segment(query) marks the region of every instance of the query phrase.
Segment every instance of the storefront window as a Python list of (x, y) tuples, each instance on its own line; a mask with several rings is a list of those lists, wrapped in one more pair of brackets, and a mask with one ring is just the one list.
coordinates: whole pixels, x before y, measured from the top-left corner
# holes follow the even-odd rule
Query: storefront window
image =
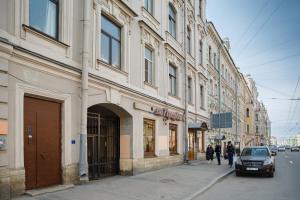
[(174, 154), (178, 153), (177, 152), (177, 125), (173, 124), (170, 124), (169, 127), (169, 151), (171, 155)]
[(144, 155), (145, 157), (150, 156), (154, 156), (155, 154), (155, 122), (154, 120), (144, 119)]

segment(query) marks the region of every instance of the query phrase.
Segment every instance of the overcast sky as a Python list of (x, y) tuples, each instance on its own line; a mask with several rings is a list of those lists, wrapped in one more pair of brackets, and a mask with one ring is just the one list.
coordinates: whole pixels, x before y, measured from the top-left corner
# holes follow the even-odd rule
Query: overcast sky
[(242, 73), (251, 75), (256, 82), (259, 94), (259, 100), (263, 101), (268, 111), (270, 119), (272, 122), (272, 135), (279, 137), (291, 136), (300, 133), (300, 101), (292, 101), (286, 99), (293, 98), (300, 98), (300, 82), (296, 90), (297, 83), (300, 78), (300, 0), (207, 0), (207, 20), (213, 22), (221, 37), (228, 37), (231, 42), (231, 54), (235, 61), (236, 65), (240, 68)]

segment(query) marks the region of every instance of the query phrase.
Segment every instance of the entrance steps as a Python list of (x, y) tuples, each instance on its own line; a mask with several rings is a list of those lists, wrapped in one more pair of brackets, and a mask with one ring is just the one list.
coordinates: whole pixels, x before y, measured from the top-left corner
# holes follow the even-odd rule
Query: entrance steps
[(35, 196), (47, 193), (49, 193), (65, 190), (69, 189), (74, 188), (74, 185), (72, 184), (68, 184), (64, 185), (59, 185), (43, 188), (36, 189), (30, 190), (25, 191), (25, 194), (31, 196)]

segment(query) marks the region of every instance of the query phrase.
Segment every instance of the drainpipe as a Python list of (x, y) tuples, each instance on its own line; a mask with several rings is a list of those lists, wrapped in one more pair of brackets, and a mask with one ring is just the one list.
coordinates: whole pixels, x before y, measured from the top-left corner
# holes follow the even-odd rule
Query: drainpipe
[(83, 19), (83, 42), (82, 63), (83, 63), (82, 68), (82, 72), (81, 93), (82, 98), (81, 105), (81, 114), (80, 135), (80, 150), (79, 167), (79, 171), (80, 181), (87, 181), (88, 179), (87, 162), (87, 114), (88, 92), (88, 71), (89, 41), (89, 32), (90, 32), (89, 28), (90, 6), (90, 0), (85, 0), (84, 2)]
[(184, 133), (184, 139), (185, 143), (184, 148), (184, 162), (187, 163), (188, 163), (188, 99), (188, 84), (187, 86), (188, 81), (187, 72), (188, 74), (187, 53), (187, 21), (186, 23), (187, 18), (186, 5), (186, 1), (184, 1), (184, 75), (185, 81), (184, 81), (185, 99), (184, 104), (185, 102), (185, 114)]

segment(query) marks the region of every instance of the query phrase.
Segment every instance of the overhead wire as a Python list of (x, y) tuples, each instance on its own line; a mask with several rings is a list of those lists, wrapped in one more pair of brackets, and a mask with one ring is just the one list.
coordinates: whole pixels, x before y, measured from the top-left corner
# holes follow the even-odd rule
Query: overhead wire
[(239, 53), (238, 55), (238, 59), (242, 54), (248, 47), (251, 43), (256, 37), (264, 28), (269, 21), (271, 20), (274, 15), (279, 9), (283, 4), (284, 2), (284, 0), (282, 0), (278, 5), (270, 14), (264, 22), (257, 30), (254, 34), (243, 47)]

